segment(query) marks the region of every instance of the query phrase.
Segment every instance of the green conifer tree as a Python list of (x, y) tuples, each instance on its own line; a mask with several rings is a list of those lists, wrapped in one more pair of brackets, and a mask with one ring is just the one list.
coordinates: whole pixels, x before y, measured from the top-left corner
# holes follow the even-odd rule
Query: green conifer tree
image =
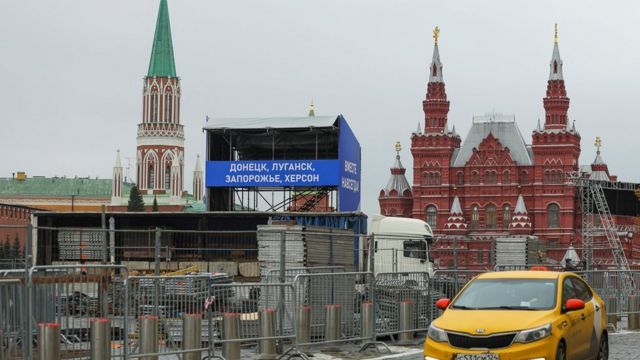
[(152, 211), (154, 212), (158, 212), (159, 210), (157, 200), (155, 195), (154, 194), (154, 199), (152, 207)]
[(12, 251), (12, 256), (14, 259), (18, 259), (20, 258), (22, 253), (20, 245), (19, 238), (18, 234), (16, 233), (11, 251)]
[(11, 250), (9, 236), (7, 233), (6, 238), (2, 246), (3, 248), (4, 257), (7, 259), (11, 257)]
[(145, 210), (143, 197), (138, 188), (137, 185), (133, 185), (130, 192), (129, 197), (128, 205), (127, 207), (127, 211), (134, 212), (141, 212)]

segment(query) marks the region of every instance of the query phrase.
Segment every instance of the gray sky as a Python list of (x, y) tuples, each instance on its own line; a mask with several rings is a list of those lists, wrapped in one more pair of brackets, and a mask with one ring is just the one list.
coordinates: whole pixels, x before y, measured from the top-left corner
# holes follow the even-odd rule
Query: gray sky
[[(603, 139), (602, 155), (610, 170), (624, 181), (640, 182), (640, 169), (635, 158), (640, 151), (638, 116), (640, 74), (639, 1), (526, 1), (324, 0), (254, 1), (168, 0), (177, 72), (182, 80), (182, 120), (186, 133), (185, 189), (190, 190), (196, 154), (204, 155), (205, 139), (201, 130), (205, 117), (257, 117), (306, 115), (310, 98), (315, 99), (317, 115), (344, 114), (360, 140), (363, 152), (363, 211), (370, 215), (378, 213), (377, 193), (388, 179), (395, 140), (403, 142), (402, 163), (411, 168), (410, 134), (423, 119), (421, 102), (424, 97), (433, 42), (431, 31), (436, 24), (441, 28), (440, 53), (450, 106), (449, 121), (464, 137), (470, 126), (472, 116), (493, 110), (514, 115), (527, 143), (538, 119), (544, 117), (543, 101), (552, 49), (553, 23), (559, 23), (561, 56), (568, 95), (571, 99), (569, 114), (582, 136), (581, 164), (590, 163), (596, 155), (592, 140), (598, 135)], [(22, 169), (30, 175), (110, 177), (117, 148), (124, 157), (134, 157), (137, 125), (141, 119), (142, 79), (147, 70), (159, 0), (41, 0), (3, 1), (0, 16), (0, 177)]]

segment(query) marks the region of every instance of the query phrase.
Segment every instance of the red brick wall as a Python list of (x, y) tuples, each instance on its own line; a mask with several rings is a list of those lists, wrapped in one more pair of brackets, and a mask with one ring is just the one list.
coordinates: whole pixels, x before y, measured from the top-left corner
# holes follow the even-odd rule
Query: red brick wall
[(24, 244), (26, 237), (26, 231), (25, 227), (31, 222), (31, 215), (34, 209), (25, 207), (2, 204), (0, 204), (0, 245), (4, 244), (8, 237), (10, 246), (13, 246), (15, 237), (18, 236), (21, 250), (22, 252), (24, 249)]

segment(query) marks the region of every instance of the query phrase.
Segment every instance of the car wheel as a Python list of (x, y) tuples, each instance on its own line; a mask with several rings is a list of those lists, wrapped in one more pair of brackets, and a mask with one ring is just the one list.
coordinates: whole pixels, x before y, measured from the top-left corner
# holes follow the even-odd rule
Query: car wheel
[(557, 352), (556, 350), (556, 355), (555, 359), (558, 360), (566, 360), (566, 348), (564, 342), (560, 342), (558, 345)]
[(595, 359), (600, 360), (608, 360), (609, 350), (608, 343), (608, 339), (606, 334), (602, 334), (602, 338), (601, 338), (598, 350), (597, 358)]

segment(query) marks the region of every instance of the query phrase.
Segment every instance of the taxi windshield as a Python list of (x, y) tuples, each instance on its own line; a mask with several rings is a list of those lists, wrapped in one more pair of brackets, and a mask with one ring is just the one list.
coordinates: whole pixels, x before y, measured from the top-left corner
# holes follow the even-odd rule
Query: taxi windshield
[(477, 279), (467, 286), (450, 307), (454, 309), (470, 309), (477, 310), (482, 309), (487, 310), (491, 309), (502, 310), (547, 310), (555, 308), (556, 296), (556, 279)]

